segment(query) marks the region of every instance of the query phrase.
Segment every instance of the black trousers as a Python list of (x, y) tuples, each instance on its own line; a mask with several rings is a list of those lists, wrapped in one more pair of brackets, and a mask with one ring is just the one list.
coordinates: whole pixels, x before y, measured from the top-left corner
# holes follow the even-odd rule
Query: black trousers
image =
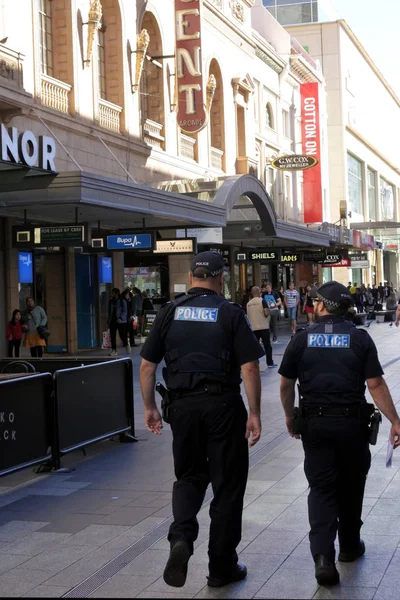
[(302, 436), (305, 458), (304, 470), (310, 486), (308, 501), (310, 528), (309, 536), (312, 556), (323, 555), (335, 560), (335, 549), (334, 544), (337, 532), (339, 537), (340, 550), (350, 552), (358, 548), (360, 537), (362, 506), (366, 479), (371, 463), (371, 457), (369, 448), (367, 426), (356, 417), (324, 417), (307, 418), (304, 432)]
[(266, 329), (262, 330), (255, 330), (254, 333), (258, 341), (261, 339), (263, 343), (266, 355), (266, 359), (267, 365), (272, 365), (273, 363), (272, 353), (272, 349), (270, 337), (270, 331), (269, 329)]
[(193, 550), (193, 545), (198, 536), (199, 526), (196, 517), (202, 505), (207, 487), (211, 481), (214, 496), (210, 506), (209, 571), (214, 576), (229, 572), (238, 560), (236, 549), (241, 539), (243, 502), (248, 473), (248, 443), (245, 436), (247, 413), (240, 394), (215, 396), (188, 397), (173, 401), (170, 420), (173, 437), (173, 452), (176, 481), (173, 487), (173, 497), (172, 501), (174, 521), (171, 525), (168, 538), (171, 543), (184, 539)]
[(110, 323), (110, 333), (112, 349), (113, 350), (115, 351), (117, 346), (116, 343), (116, 334), (118, 330), (118, 332), (124, 347), (125, 346), (127, 345), (126, 328), (126, 323)]
[(129, 338), (130, 341), (130, 345), (132, 346), (135, 346), (135, 337), (134, 335), (135, 333), (132, 321), (128, 321), (126, 325), (126, 338), (127, 342)]
[(43, 355), (43, 346), (38, 346), (34, 347), (31, 347), (30, 349), (30, 353), (32, 358), (41, 358)]
[(12, 340), (8, 341), (8, 357), (20, 357), (20, 349), (22, 340)]

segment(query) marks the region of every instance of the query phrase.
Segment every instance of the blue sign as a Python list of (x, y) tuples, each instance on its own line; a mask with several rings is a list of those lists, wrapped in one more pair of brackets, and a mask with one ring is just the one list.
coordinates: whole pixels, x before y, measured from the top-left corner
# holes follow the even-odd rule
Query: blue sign
[(120, 234), (120, 235), (107, 236), (107, 245), (108, 249), (113, 250), (121, 250), (126, 249), (130, 250), (135, 249), (152, 249), (152, 234)]
[(308, 334), (308, 347), (315, 348), (333, 348), (337, 349), (346, 348), (350, 348), (350, 334), (327, 334), (317, 333), (315, 334)]
[(113, 284), (113, 279), (112, 258), (110, 257), (98, 257), (99, 283), (104, 284)]
[(18, 279), (19, 283), (27, 284), (29, 283), (33, 283), (33, 263), (32, 252), (18, 252)]

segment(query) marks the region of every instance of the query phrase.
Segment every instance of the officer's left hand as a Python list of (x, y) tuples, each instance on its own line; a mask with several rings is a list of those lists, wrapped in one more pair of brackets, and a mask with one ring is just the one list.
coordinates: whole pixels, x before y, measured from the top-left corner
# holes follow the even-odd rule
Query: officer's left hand
[(161, 415), (156, 407), (151, 409), (145, 409), (145, 424), (147, 429), (154, 434), (159, 435), (161, 434), (161, 430), (163, 427)]
[(286, 417), (286, 423), (287, 429), (289, 434), (292, 438), (301, 439), (301, 436), (298, 434), (294, 434), (293, 431), (293, 418), (291, 417)]

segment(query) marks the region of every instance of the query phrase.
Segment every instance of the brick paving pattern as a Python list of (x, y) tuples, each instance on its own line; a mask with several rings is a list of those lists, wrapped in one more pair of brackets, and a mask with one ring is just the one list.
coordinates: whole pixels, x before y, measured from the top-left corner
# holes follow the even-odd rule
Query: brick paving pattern
[[(204, 598), (254, 598), (396, 600), (400, 599), (400, 451), (395, 452), (393, 468), (385, 469), (385, 460), (389, 423), (384, 419), (377, 446), (372, 448), (373, 460), (365, 493), (363, 538), (367, 546), (367, 555), (353, 564), (340, 564), (341, 585), (330, 589), (319, 587), (316, 582), (308, 543), (307, 484), (303, 471), (303, 453), (301, 443), (285, 435), (283, 412), (279, 400), (279, 376), (275, 370), (263, 370), (263, 435), (259, 444), (252, 450), (251, 467), (245, 502), (240, 560), (248, 566), (249, 574), (245, 581), (219, 589), (209, 589), (206, 584), (207, 567), (208, 505), (199, 514), (200, 535), (191, 561), (186, 585), (177, 591), (163, 583), (162, 574), (169, 552), (165, 535), (171, 514), (171, 492), (174, 479), (171, 446), (171, 433), (166, 425), (161, 437), (151, 436), (143, 427), (143, 410), (137, 381), (135, 403), (138, 443), (132, 445), (106, 441), (87, 448), (87, 457), (76, 451), (64, 459), (63, 466), (75, 466), (72, 473), (36, 475), (31, 469), (0, 478), (0, 597), (39, 597)], [(396, 344), (400, 339), (400, 331), (386, 324), (373, 323), (369, 331), (377, 343), (386, 378), (396, 403), (400, 400), (400, 355)], [(280, 362), (288, 338), (281, 335), (281, 342), (273, 346), (275, 362)], [(135, 349), (134, 361), (136, 377), (139, 358)]]

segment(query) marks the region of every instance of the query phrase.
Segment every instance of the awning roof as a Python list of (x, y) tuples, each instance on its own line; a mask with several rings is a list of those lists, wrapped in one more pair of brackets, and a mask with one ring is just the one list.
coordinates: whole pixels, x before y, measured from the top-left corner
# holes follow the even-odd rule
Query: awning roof
[(138, 184), (84, 172), (65, 172), (57, 175), (54, 179), (50, 178), (37, 190), (35, 184), (25, 190), (27, 183), (13, 191), (6, 191), (0, 186), (0, 216), (13, 217), (39, 223), (73, 223), (77, 217), (80, 222), (87, 222), (97, 227), (100, 220), (101, 229), (122, 230), (133, 227), (159, 229), (196, 225), (207, 227), (224, 226), (224, 243), (235, 245), (259, 245), (297, 243), (301, 245), (326, 247), (330, 245), (329, 234), (311, 229), (304, 225), (288, 222), (278, 219), (272, 202), (265, 188), (259, 180), (251, 175), (233, 176), (209, 180), (192, 180), (172, 181), (150, 185)]

